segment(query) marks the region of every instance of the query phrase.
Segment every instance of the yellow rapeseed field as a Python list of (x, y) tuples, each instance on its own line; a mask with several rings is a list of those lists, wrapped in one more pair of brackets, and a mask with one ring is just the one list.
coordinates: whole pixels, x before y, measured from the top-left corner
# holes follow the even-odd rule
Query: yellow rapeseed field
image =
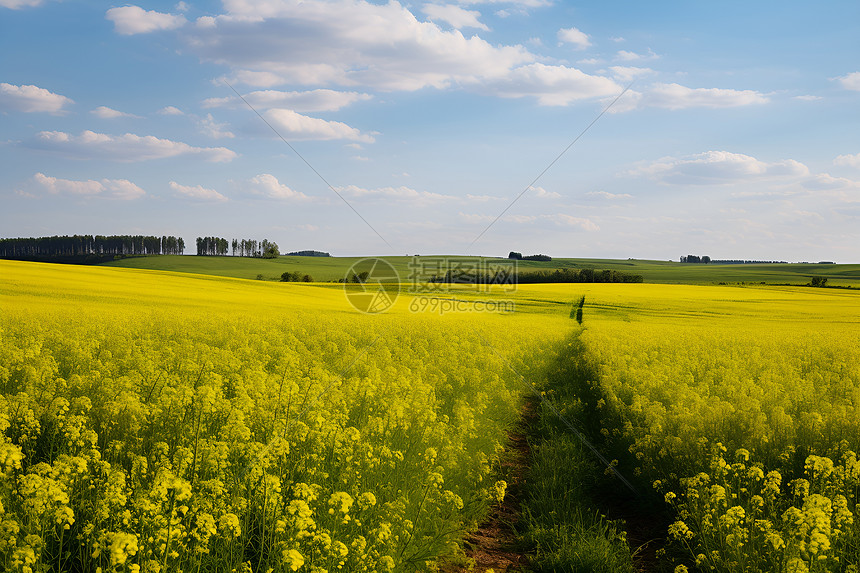
[(569, 322), (564, 313), (547, 318), (524, 314), (412, 314), (404, 295), (386, 315), (363, 315), (350, 308), (342, 290), (329, 285), (296, 285), (155, 272), (2, 261), (0, 265), (0, 429), (0, 568), (6, 571), (314, 571), (412, 571), (430, 567), (438, 556), (451, 553), (466, 530), (490, 503), (504, 497), (505, 483), (494, 478), (493, 467), (524, 390), (512, 367), (527, 375), (539, 365), (546, 343), (561, 336)]
[(582, 335), (598, 376), (599, 400), (590, 406), (600, 411), (606, 443), (627, 448), (633, 463), (621, 469), (651, 482), (677, 516), (668, 533), (689, 553), (684, 566), (721, 571), (856, 571), (860, 554), (860, 528), (855, 521), (860, 501), (860, 333), (860, 293), (855, 291), (790, 287), (624, 286), (602, 285), (583, 288), (593, 318)]
[[(412, 571), (432, 568), (506, 489), (492, 471), (523, 396), (555, 366), (571, 334), (579, 338), (594, 377), (576, 399), (600, 427), (582, 427), (605, 453), (617, 453), (617, 470), (650, 491), (674, 517), (663, 562), (678, 570), (757, 571), (856, 571), (860, 554), (860, 461), (860, 297), (856, 291), (794, 287), (647, 285), (526, 285), (511, 293), (457, 292), (459, 300), (510, 297), (517, 303), (515, 312), (416, 313), (415, 299), (403, 294), (387, 314), (366, 316), (352, 309), (339, 286), (275, 283), (160, 272), (0, 261), (0, 568), (11, 571), (255, 571)], [(585, 295), (583, 329), (570, 318), (571, 304)]]

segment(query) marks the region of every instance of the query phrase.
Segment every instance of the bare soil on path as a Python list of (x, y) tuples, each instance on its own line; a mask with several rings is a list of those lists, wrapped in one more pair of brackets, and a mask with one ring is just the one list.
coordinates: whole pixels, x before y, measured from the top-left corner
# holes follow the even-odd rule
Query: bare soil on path
[[(464, 550), (466, 557), (474, 562), (473, 573), (482, 573), (491, 569), (496, 573), (526, 571), (528, 564), (528, 555), (524, 554), (518, 544), (518, 535), (514, 528), (518, 522), (521, 514), (521, 502), (527, 490), (527, 481), (531, 458), (531, 451), (528, 439), (529, 426), (537, 419), (537, 404), (532, 400), (527, 400), (521, 411), (521, 419), (508, 436), (509, 449), (501, 460), (501, 477), (507, 481), (506, 495), (502, 503), (494, 507), (485, 521), (473, 532), (464, 539)], [(446, 566), (441, 568), (442, 573), (457, 573), (469, 570), (462, 567)]]

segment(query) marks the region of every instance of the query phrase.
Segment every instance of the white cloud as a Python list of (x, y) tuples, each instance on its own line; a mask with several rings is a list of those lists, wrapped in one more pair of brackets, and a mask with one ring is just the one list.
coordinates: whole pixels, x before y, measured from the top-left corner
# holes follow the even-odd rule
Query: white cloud
[(494, 201), (502, 200), (504, 198), (495, 196), (487, 195), (477, 195), (467, 194), (465, 198), (469, 201), (481, 202)]
[(166, 106), (157, 112), (161, 115), (185, 115), (183, 111), (173, 106)]
[[(282, 0), (254, 3), (237, 0), (226, 0), (224, 4), (225, 14), (198, 18), (184, 35), (190, 50), (204, 60), (228, 66), (235, 81), (270, 87), (281, 84), (329, 86), (362, 86), (381, 91), (411, 91), (429, 87), (441, 88), (460, 87), (491, 96), (508, 97), (534, 97), (543, 105), (567, 105), (577, 100), (614, 95), (621, 89), (612, 79), (584, 73), (572, 67), (539, 63), (539, 58), (520, 45), (493, 45), (476, 35), (467, 38), (458, 30), (443, 30), (435, 23), (418, 20), (407, 8), (396, 2), (377, 4), (362, 0), (308, 0), (299, 3)], [(317, 107), (329, 109), (349, 103), (358, 89), (343, 96), (331, 89), (321, 103), (306, 102), (293, 105), (290, 101), (309, 97), (301, 92), (254, 92), (257, 97), (285, 98), (285, 102), (270, 101), (268, 105), (300, 113)], [(581, 46), (588, 40), (572, 28), (562, 31), (562, 37)], [(220, 98), (206, 101), (206, 105), (215, 106), (230, 101)], [(323, 96), (320, 89), (311, 98)]]
[(154, 31), (175, 29), (184, 25), (187, 21), (184, 16), (157, 12), (153, 10), (147, 11), (137, 6), (129, 5), (129, 6), (110, 8), (106, 13), (106, 18), (114, 23), (116, 33), (124, 35), (130, 35), (154, 32)]
[[(297, 112), (336, 111), (355, 102), (370, 100), (373, 96), (363, 93), (348, 91), (338, 91), (327, 89), (317, 89), (306, 91), (289, 91), (267, 90), (255, 91), (243, 96), (249, 105), (257, 109), (266, 109), (277, 107), (290, 109)], [(239, 97), (211, 98), (204, 100), (203, 107), (207, 108), (220, 107), (241, 107), (246, 105), (240, 98)]]
[(140, 136), (128, 133), (118, 136), (98, 133), (87, 130), (77, 136), (59, 131), (45, 131), (38, 133), (36, 139), (28, 143), (31, 148), (58, 153), (72, 158), (106, 160), (129, 162), (184, 156), (198, 157), (207, 161), (220, 162), (229, 161), (236, 157), (236, 153), (224, 147), (212, 148), (193, 147), (185, 143), (148, 136)]
[(597, 97), (603, 97), (618, 94), (623, 88), (608, 78), (587, 74), (577, 69), (564, 66), (554, 66), (535, 63), (516, 68), (504, 77), (484, 82), (480, 89), (484, 92), (506, 98), (535, 97), (540, 105), (567, 105), (574, 101)]
[(693, 108), (726, 108), (767, 103), (769, 99), (765, 94), (751, 90), (741, 90), (714, 88), (690, 88), (675, 83), (669, 84), (657, 83), (650, 86), (644, 93), (633, 90), (628, 91), (618, 102), (611, 111), (615, 113), (650, 107), (674, 110)]
[(586, 231), (594, 232), (599, 230), (599, 226), (587, 218), (574, 217), (563, 213), (552, 215), (546, 217), (559, 224), (567, 226), (576, 227)]
[(663, 183), (683, 185), (721, 185), (758, 180), (788, 180), (808, 177), (809, 171), (806, 166), (794, 160), (786, 160), (770, 163), (759, 160), (751, 156), (723, 151), (710, 151), (682, 158), (666, 157), (629, 171), (627, 175), (648, 177)]
[(0, 6), (11, 9), (15, 10), (27, 7), (35, 7), (40, 5), (43, 0), (0, 0)]
[(351, 185), (342, 187), (335, 188), (338, 192), (346, 196), (357, 198), (414, 201), (423, 203), (453, 200), (458, 199), (454, 196), (422, 191), (418, 191), (412, 188), (404, 186), (394, 187), (389, 186), (369, 189)]
[(625, 50), (621, 50), (616, 53), (616, 59), (622, 61), (633, 61), (652, 60), (660, 57), (649, 48), (647, 54), (641, 54), (630, 51)]
[(641, 76), (653, 74), (654, 72), (651, 68), (643, 67), (621, 66), (611, 66), (609, 69), (614, 77), (621, 82), (629, 82), (636, 78)]
[(765, 95), (755, 91), (713, 88), (690, 88), (673, 83), (671, 84), (656, 84), (645, 94), (643, 103), (648, 106), (672, 109), (680, 109), (694, 107), (723, 108), (765, 103), (769, 101)]
[(801, 183), (804, 188), (814, 191), (834, 191), (843, 190), (860, 189), (860, 182), (846, 178), (838, 177), (834, 177), (826, 173), (816, 174)]
[(194, 186), (188, 186), (182, 185), (174, 181), (170, 181), (168, 186), (183, 197), (199, 201), (212, 202), (224, 202), (228, 200), (225, 196), (213, 189), (205, 188), (200, 185)]
[[(233, 81), (251, 86), (271, 88), (281, 85), (312, 85), (319, 88), (358, 87), (380, 91), (413, 91), (430, 87), (439, 89), (462, 88), (491, 96), (510, 97), (535, 97), (544, 105), (566, 105), (575, 100), (610, 95), (620, 90), (611, 79), (588, 75), (568, 66), (537, 63), (542, 59), (521, 45), (491, 44), (477, 35), (466, 36), (458, 30), (445, 30), (432, 21), (420, 21), (408, 8), (397, 2), (376, 3), (365, 0), (269, 0), (265, 2), (248, 2), (244, 0), (224, 0), (222, 15), (200, 17), (182, 31), (188, 50), (204, 61), (226, 66)], [(315, 111), (315, 107), (329, 109), (348, 104), (356, 89), (349, 97), (327, 94), (330, 100), (318, 104), (310, 103), (268, 102), (271, 106), (296, 112)], [(437, 17), (444, 15), (459, 25), (476, 25), (473, 13), (457, 6), (431, 2), (427, 9)], [(513, 3), (514, 9), (547, 5), (547, 0)], [(299, 100), (301, 92), (276, 92), (270, 96)], [(225, 105), (230, 99), (219, 98), (205, 101), (208, 106)], [(570, 31), (564, 36), (582, 46), (584, 40)]]
[(55, 114), (61, 114), (65, 106), (74, 103), (71, 99), (34, 85), (24, 85), (18, 86), (6, 83), (0, 83), (0, 108), (29, 113), (36, 112), (45, 112)]
[(458, 216), (469, 223), (480, 224), (492, 223), (497, 221), (520, 224), (530, 223), (538, 220), (539, 216), (517, 215), (505, 215), (498, 219), (495, 215), (485, 214), (472, 214), (460, 212)]
[(580, 50), (588, 48), (591, 44), (589, 36), (578, 29), (574, 27), (570, 28), (563, 28), (559, 30), (557, 34), (560, 44), (572, 44), (575, 48)]
[(625, 194), (615, 194), (604, 191), (595, 191), (593, 192), (589, 192), (585, 194), (586, 196), (609, 200), (616, 200), (631, 199), (634, 197), (632, 195), (624, 193)]
[(266, 198), (283, 200), (304, 201), (311, 200), (311, 198), (303, 193), (294, 190), (279, 182), (277, 178), (273, 175), (264, 173), (256, 176), (250, 179), (247, 184), (242, 185), (247, 191), (255, 195), (262, 196)]
[(227, 123), (220, 123), (216, 122), (211, 114), (207, 114), (207, 116), (203, 118), (199, 118), (196, 122), (201, 133), (208, 136), (216, 139), (227, 138), (233, 138), (236, 136), (231, 132), (223, 128), (227, 127)]
[(604, 61), (597, 58), (587, 58), (576, 61), (578, 64), (587, 65), (601, 65)]
[(288, 83), (288, 79), (272, 72), (264, 71), (239, 70), (236, 74), (236, 81), (252, 86), (263, 87), (271, 87), (283, 84)]
[(840, 82), (843, 88), (850, 90), (856, 91), (860, 91), (860, 72), (853, 72), (843, 76), (834, 79)]
[(90, 113), (100, 118), (105, 119), (112, 119), (124, 117), (127, 118), (136, 118), (140, 117), (133, 114), (121, 112), (117, 110), (104, 106), (100, 106), (90, 111)]
[(533, 8), (549, 6), (553, 4), (553, 0), (459, 0), (461, 4), (473, 5), (488, 4), (507, 4), (515, 7), (519, 9), (528, 8)]
[(477, 78), (502, 76), (516, 65), (532, 61), (536, 58), (521, 46), (494, 46), (475, 35), (466, 39), (459, 30), (444, 31), (432, 22), (420, 22), (409, 10), (398, 3), (374, 4), (361, 0), (307, 1), (299, 3), (276, 0), (256, 3), (232, 0), (224, 2), (227, 13), (198, 20), (188, 36), (190, 46), (202, 59), (230, 66), (237, 73), (263, 73), (267, 82), (280, 77), (286, 84), (363, 85), (382, 90), (416, 90), (427, 87), (440, 88)]
[(176, 4), (174, 9), (178, 12), (183, 12), (183, 13), (189, 10), (189, 6), (186, 2), (182, 1), (181, 1)]
[(457, 5), (445, 4), (426, 4), (422, 7), (422, 11), (432, 20), (446, 22), (455, 29), (468, 28), (475, 28), (487, 31), (490, 29), (477, 19), (482, 15), (477, 11), (466, 10)]
[(854, 155), (847, 154), (838, 156), (834, 161), (835, 165), (847, 166), (860, 167), (860, 153)]
[(279, 131), (284, 138), (298, 140), (337, 140), (344, 139), (371, 143), (375, 140), (372, 135), (362, 133), (358, 130), (340, 122), (324, 120), (303, 115), (287, 109), (272, 109), (265, 113), (268, 119)]
[(80, 181), (56, 178), (47, 176), (41, 173), (37, 173), (34, 177), (35, 182), (52, 194), (68, 194), (80, 196), (95, 196), (126, 200), (136, 199), (145, 195), (145, 191), (135, 184), (125, 179), (103, 179), (99, 181), (93, 180)]
[(548, 191), (540, 186), (536, 186), (531, 188), (535, 197), (542, 198), (551, 199), (560, 198), (561, 194), (554, 192)]
[(617, 43), (621, 43), (625, 41), (625, 38), (623, 37), (612, 37), (611, 36), (610, 41)]
[(795, 99), (803, 101), (819, 101), (823, 99), (824, 98), (820, 96), (810, 95), (801, 95), (797, 96), (794, 96), (794, 100)]

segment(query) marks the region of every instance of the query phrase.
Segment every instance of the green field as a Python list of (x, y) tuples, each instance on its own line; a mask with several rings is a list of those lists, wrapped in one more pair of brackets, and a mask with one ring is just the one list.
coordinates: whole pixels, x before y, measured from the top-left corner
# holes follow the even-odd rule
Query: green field
[[(860, 286), (860, 264), (757, 264), (723, 265), (685, 264), (667, 261), (575, 258), (560, 258), (547, 262), (521, 261), (517, 264), (521, 270), (552, 270), (562, 268), (582, 268), (607, 269), (642, 275), (647, 283), (680, 284), (751, 283), (765, 282), (769, 284), (807, 284), (813, 276), (827, 277), (829, 286)], [(250, 279), (260, 276), (268, 280), (278, 279), (284, 271), (299, 271), (310, 275), (317, 281), (333, 281), (345, 276), (348, 270), (360, 257), (310, 257), (284, 256), (274, 259), (231, 257), (161, 255), (157, 256), (133, 257), (106, 263), (105, 266), (171, 271)], [(385, 257), (398, 272), (405, 283), (409, 281), (411, 256)], [(472, 260), (503, 261), (508, 259), (478, 257), (452, 257)], [(439, 257), (423, 256), (424, 261)]]

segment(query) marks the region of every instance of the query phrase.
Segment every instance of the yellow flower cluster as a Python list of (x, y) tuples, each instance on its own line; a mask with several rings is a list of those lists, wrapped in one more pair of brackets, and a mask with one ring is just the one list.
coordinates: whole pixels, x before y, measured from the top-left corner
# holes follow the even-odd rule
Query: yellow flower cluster
[[(320, 286), (286, 285), (83, 267), (58, 267), (0, 261), (4, 282), (0, 336), (0, 571), (60, 570), (161, 573), (174, 572), (411, 571), (434, 568), (434, 560), (458, 550), (459, 539), (504, 491), (504, 486), (489, 479), (508, 426), (517, 418), (522, 385), (509, 363), (520, 372), (540, 371), (543, 342), (561, 335), (558, 322), (525, 316), (410, 316), (396, 310), (385, 316), (366, 316), (351, 312), (342, 292)], [(504, 353), (487, 350), (488, 341)]]
[(860, 451), (860, 303), (855, 291), (819, 293), (795, 287), (698, 287), (647, 285), (636, 287), (589, 287), (586, 295), (594, 310), (582, 335), (600, 385), (588, 394), (587, 411), (594, 412), (607, 447), (630, 455), (619, 456), (619, 472), (653, 482), (675, 515), (668, 533), (676, 545), (687, 548), (686, 566), (718, 571), (856, 571), (860, 563), (860, 528), (855, 514), (860, 510), (860, 465), (854, 452)]

